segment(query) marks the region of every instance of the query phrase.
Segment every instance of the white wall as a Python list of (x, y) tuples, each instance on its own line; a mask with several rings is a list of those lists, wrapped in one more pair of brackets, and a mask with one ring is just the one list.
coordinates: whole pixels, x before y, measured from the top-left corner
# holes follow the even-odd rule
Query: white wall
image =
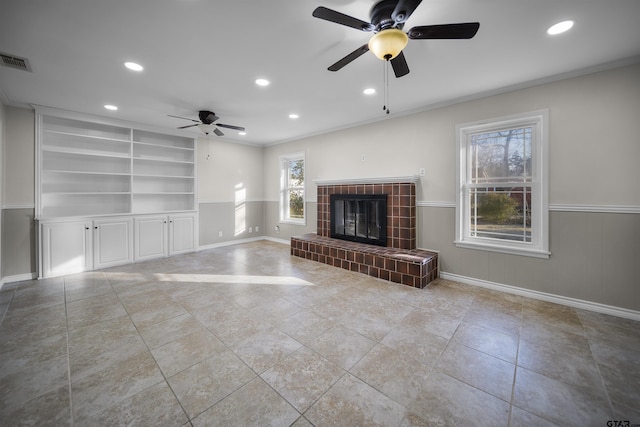
[(6, 118), (4, 152), (6, 160), (4, 166), (4, 194), (3, 203), (4, 207), (34, 207), (35, 201), (35, 177), (34, 173), (35, 137), (35, 114), (33, 110), (13, 107), (5, 107), (5, 120)]
[(197, 162), (198, 176), (198, 198), (200, 203), (219, 202), (235, 202), (239, 188), (244, 190), (247, 201), (263, 201), (263, 165), (262, 148), (253, 146), (227, 142), (215, 136), (203, 137), (198, 138), (198, 158)]
[[(333, 179), (413, 175), (424, 167), (427, 173), (420, 181), (417, 200), (423, 202), (455, 202), (455, 124), (543, 109), (550, 109), (550, 204), (559, 204), (640, 206), (640, 169), (637, 165), (640, 158), (640, 146), (636, 123), (640, 114), (640, 64), (630, 66), (498, 95), (331, 133), (270, 147), (265, 151), (265, 195), (267, 200), (277, 200), (277, 156), (289, 152), (306, 151), (308, 179)], [(315, 202), (316, 196), (314, 185), (307, 187), (307, 200)], [(364, 153), (366, 161), (360, 161)]]

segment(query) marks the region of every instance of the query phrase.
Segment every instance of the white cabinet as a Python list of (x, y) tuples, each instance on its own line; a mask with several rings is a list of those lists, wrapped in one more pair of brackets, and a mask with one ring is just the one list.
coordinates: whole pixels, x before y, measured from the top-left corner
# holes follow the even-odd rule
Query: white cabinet
[(93, 228), (94, 233), (93, 238), (94, 246), (93, 269), (100, 269), (133, 262), (133, 219), (128, 217), (120, 218), (98, 219), (93, 221)]
[(89, 220), (50, 222), (41, 222), (40, 227), (40, 234), (41, 260), (40, 277), (51, 277), (126, 264), (133, 262), (133, 219), (129, 217), (108, 218)]
[(92, 221), (72, 221), (68, 222), (47, 223), (41, 224), (40, 234), (41, 250), (41, 260), (40, 277), (49, 277), (91, 270), (93, 266)]
[(173, 215), (169, 217), (169, 254), (171, 255), (195, 251), (196, 245), (196, 216), (192, 214), (190, 215)]
[(135, 217), (135, 261), (142, 261), (150, 259), (165, 257), (168, 255), (168, 220), (167, 216), (151, 216), (147, 217)]
[(168, 256), (195, 251), (197, 246), (196, 225), (196, 214), (174, 214), (176, 215), (159, 216), (145, 216), (135, 217), (135, 262), (140, 261)]

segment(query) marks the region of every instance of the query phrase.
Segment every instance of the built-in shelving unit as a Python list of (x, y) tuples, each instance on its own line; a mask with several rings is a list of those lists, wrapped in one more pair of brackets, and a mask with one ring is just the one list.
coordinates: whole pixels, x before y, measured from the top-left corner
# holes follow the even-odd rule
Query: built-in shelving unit
[(108, 267), (178, 254), (197, 250), (198, 231), (195, 139), (140, 129), (113, 121), (45, 108), (36, 109), (37, 152), (36, 187), (36, 217), (38, 221), (39, 269), (38, 277), (49, 277)]
[(195, 141), (191, 138), (169, 135), (119, 126), (41, 114), (40, 149), (40, 191), (39, 218), (51, 218), (102, 215), (171, 212), (195, 210)]

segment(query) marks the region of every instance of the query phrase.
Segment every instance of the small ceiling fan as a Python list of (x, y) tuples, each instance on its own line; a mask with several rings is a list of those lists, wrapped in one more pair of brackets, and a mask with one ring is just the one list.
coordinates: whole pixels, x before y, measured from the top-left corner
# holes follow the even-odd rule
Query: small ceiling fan
[(314, 17), (350, 27), (363, 31), (374, 33), (367, 44), (361, 46), (329, 67), (329, 71), (337, 71), (370, 50), (380, 59), (390, 61), (396, 77), (402, 77), (410, 72), (406, 60), (402, 51), (410, 39), (469, 39), (475, 36), (480, 26), (478, 22), (444, 24), (438, 25), (417, 26), (410, 29), (407, 34), (403, 30), (404, 24), (423, 0), (382, 0), (375, 4), (370, 11), (370, 23), (321, 6), (316, 8), (313, 12)]
[(201, 110), (199, 113), (199, 120), (171, 115), (167, 115), (170, 117), (178, 118), (195, 122), (194, 124), (179, 127), (176, 129), (184, 129), (197, 126), (202, 132), (208, 135), (211, 131), (218, 136), (223, 136), (224, 134), (218, 127), (226, 128), (241, 131), (245, 131), (244, 127), (237, 126), (219, 123), (214, 123), (220, 118), (215, 113), (205, 110)]

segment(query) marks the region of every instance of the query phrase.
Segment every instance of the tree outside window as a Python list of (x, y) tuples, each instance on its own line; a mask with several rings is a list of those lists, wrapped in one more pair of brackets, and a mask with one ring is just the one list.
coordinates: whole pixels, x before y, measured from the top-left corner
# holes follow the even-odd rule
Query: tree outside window
[(280, 212), (280, 220), (283, 222), (289, 222), (299, 224), (305, 224), (304, 185), (305, 165), (303, 153), (281, 156), (281, 189)]

